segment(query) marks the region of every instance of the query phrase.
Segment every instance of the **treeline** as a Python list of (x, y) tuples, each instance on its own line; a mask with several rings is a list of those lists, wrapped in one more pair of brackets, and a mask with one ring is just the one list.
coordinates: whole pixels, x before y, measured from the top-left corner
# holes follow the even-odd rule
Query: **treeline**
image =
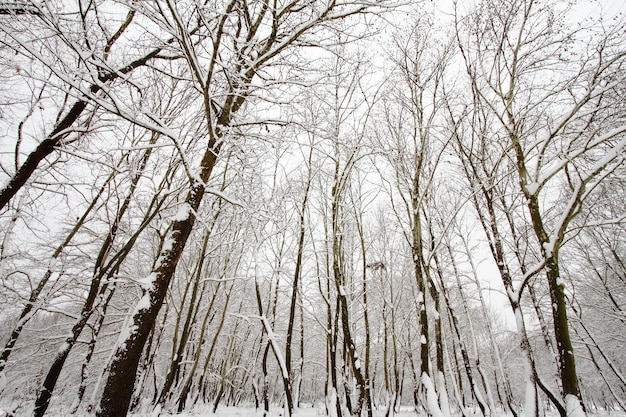
[(406, 405), (434, 417), (505, 414), (539, 417), (549, 408), (566, 417), (580, 417), (596, 409), (626, 409), (624, 344), (626, 289), (625, 237), (626, 59), (623, 15), (587, 15), (575, 1), (486, 0), (441, 11), (435, 3), (357, 0), (312, 2), (303, 0), (151, 1), (70, 1), (16, 2), (0, 7), (0, 127), (0, 312), (0, 408), (22, 415), (44, 416), (48, 410), (116, 417), (132, 412), (181, 412), (201, 405), (273, 408), (323, 407), (330, 416), (390, 416)]

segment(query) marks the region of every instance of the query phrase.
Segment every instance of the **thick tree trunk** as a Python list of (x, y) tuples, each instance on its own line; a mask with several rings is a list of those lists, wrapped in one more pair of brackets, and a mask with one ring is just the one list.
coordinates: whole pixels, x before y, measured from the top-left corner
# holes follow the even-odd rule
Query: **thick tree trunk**
[(147, 279), (145, 293), (137, 305), (131, 319), (131, 325), (121, 337), (110, 365), (109, 374), (101, 399), (99, 409), (97, 413), (97, 417), (114, 417), (123, 416), (127, 414), (133, 390), (135, 376), (144, 345), (157, 317), (178, 263), (195, 222), (195, 215), (204, 196), (206, 182), (209, 178), (217, 160), (221, 144), (212, 139), (209, 143), (201, 164), (202, 168), (199, 181), (194, 182), (185, 200), (187, 207), (187, 216), (174, 220), (167, 244), (162, 248), (159, 258), (159, 263)]
[[(574, 349), (571, 341), (567, 313), (567, 309), (563, 282), (561, 281), (556, 252), (552, 257), (547, 259), (546, 264), (546, 273), (549, 284), (552, 307), (554, 325), (555, 337), (559, 359), (560, 373), (563, 392), (563, 396), (565, 400), (568, 413), (573, 412), (570, 408), (575, 407), (580, 407), (584, 412), (578, 381), (574, 356)], [(573, 404), (576, 400), (580, 403), (578, 406)]]

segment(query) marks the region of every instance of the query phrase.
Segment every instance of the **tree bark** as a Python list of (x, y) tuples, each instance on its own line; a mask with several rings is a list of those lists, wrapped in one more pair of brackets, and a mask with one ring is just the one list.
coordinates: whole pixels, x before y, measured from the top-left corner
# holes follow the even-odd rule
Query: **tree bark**
[(117, 347), (109, 371), (109, 375), (101, 399), (99, 409), (97, 413), (97, 417), (112, 417), (123, 416), (127, 414), (132, 394), (136, 371), (145, 343), (157, 317), (180, 257), (191, 232), (196, 219), (195, 215), (204, 196), (206, 182), (209, 178), (216, 163), (222, 143), (213, 138), (209, 142), (202, 161), (201, 168), (200, 181), (194, 183), (187, 195), (185, 202), (189, 207), (187, 218), (174, 220), (169, 237), (169, 244), (162, 249), (159, 257), (160, 261), (149, 277), (153, 281), (148, 283), (145, 293), (132, 316), (131, 325), (128, 332)]

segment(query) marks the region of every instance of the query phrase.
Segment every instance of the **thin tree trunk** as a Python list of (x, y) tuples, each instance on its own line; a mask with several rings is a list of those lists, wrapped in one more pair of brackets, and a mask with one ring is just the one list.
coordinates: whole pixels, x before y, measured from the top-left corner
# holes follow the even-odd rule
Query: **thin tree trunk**
[[(476, 383), (472, 369), (467, 347), (460, 329), (460, 324), (448, 297), (447, 291), (442, 291), (449, 315), (452, 319), (452, 323), (456, 338), (459, 345), (468, 381), (472, 394), (476, 399), (482, 414), (485, 416), (490, 416), (490, 409), (483, 397)], [(463, 308), (469, 318), (469, 312), (460, 279), (460, 273), (455, 262), (454, 255), (449, 245), (447, 245), (451, 263), (457, 283), (458, 288)], [(442, 280), (439, 287), (445, 288)], [(472, 333), (472, 338), (476, 337)]]
[(371, 398), (369, 386), (366, 382), (361, 366), (361, 362), (356, 351), (355, 341), (354, 341), (350, 327), (351, 325), (349, 315), (346, 291), (348, 290), (344, 269), (345, 262), (343, 244), (341, 236), (341, 209), (343, 197), (342, 192), (345, 184), (340, 181), (339, 160), (337, 159), (335, 165), (335, 181), (332, 191), (332, 254), (332, 267), (341, 319), (344, 345), (347, 349), (348, 356), (348, 360), (353, 371), (359, 390), (359, 398), (357, 406), (351, 414), (359, 415), (364, 404), (368, 408), (371, 404)]
[[(306, 231), (305, 226), (306, 213), (312, 176), (311, 167), (313, 151), (312, 145), (309, 152), (307, 167), (308, 165), (308, 174), (302, 202), (300, 207), (298, 244), (295, 268), (292, 286), (292, 290), (289, 314), (288, 326), (286, 335), (285, 360), (289, 382), (289, 392), (287, 396), (288, 415), (293, 415), (293, 400), (292, 395), (295, 395), (296, 402), (298, 402), (299, 392), (299, 388), (293, 393), (292, 388), (293, 375), (292, 366), (292, 343), (295, 321), (295, 315), (300, 289), (300, 281)], [(303, 322), (301, 317), (301, 324)]]
[[(209, 303), (209, 305), (203, 319), (198, 340), (199, 345), (196, 350), (191, 368), (184, 382), (177, 401), (177, 412), (181, 412), (185, 409), (186, 401), (190, 391), (195, 373), (200, 360), (202, 350), (201, 348), (206, 330), (213, 313), (213, 306), (219, 292), (222, 281), (218, 281), (217, 286)], [(232, 289), (234, 284), (232, 284), (226, 295), (225, 307), (222, 312), (220, 324), (216, 332), (216, 336), (221, 333), (221, 328), (225, 320), (225, 314), (227, 310), (228, 303)], [(211, 344), (207, 357), (209, 360), (217, 340), (215, 336)], [(204, 288), (201, 293), (204, 294)]]
[[(24, 327), (34, 314), (33, 310), (38, 299), (41, 293), (53, 274), (53, 270), (49, 267), (37, 285), (31, 292), (28, 300), (24, 306), (21, 312), (16, 325), (13, 329), (0, 355), (0, 373), (4, 371), (5, 366)], [(110, 183), (115, 177), (116, 173), (114, 172), (107, 178), (94, 197), (85, 211), (60, 245), (56, 247), (51, 257), (50, 265), (58, 258), (63, 251), (70, 243), (74, 237), (82, 227), (90, 214), (104, 193)]]
[(110, 301), (115, 293), (116, 286), (113, 284), (102, 306), (102, 312), (100, 313), (92, 331), (92, 336), (88, 344), (88, 349), (83, 363), (81, 367), (81, 380), (77, 394), (77, 398), (75, 404), (72, 408), (71, 414), (76, 414), (84, 396), (85, 391), (87, 387), (88, 369), (94, 354), (97, 340), (103, 324)]
[[(67, 338), (53, 361), (45, 378), (40, 392), (36, 400), (33, 417), (42, 417), (47, 409), (55, 387), (65, 362), (77, 340), (99, 302), (107, 286), (107, 282), (125, 258), (132, 246), (128, 244), (118, 253), (115, 266), (105, 266), (105, 262), (112, 249), (120, 223), (123, 219), (150, 157), (152, 153), (152, 148), (148, 148), (144, 153), (138, 170), (132, 179), (129, 191), (118, 211), (98, 254), (95, 265), (89, 291), (85, 301), (79, 318), (73, 326)], [(134, 234), (136, 236), (145, 228), (154, 214), (148, 211), (142, 223)], [(150, 145), (156, 142), (158, 135), (153, 134), (150, 141)], [(100, 284), (106, 273), (107, 277), (102, 289)], [(101, 190), (105, 189), (104, 185)]]
[[(204, 389), (205, 384), (204, 377), (208, 373), (209, 365), (213, 357), (218, 340), (224, 325), (227, 312), (228, 312), (229, 302), (233, 287), (232, 285), (227, 293), (225, 302), (222, 311), (218, 327), (213, 336), (211, 344), (204, 361), (201, 374), (197, 384), (198, 394), (194, 401), (194, 405), (198, 401), (201, 396), (206, 402), (207, 400)], [(213, 301), (217, 295), (217, 287), (212, 299), (211, 304), (212, 306)], [(205, 322), (209, 317), (210, 312), (207, 311), (207, 315), (205, 317)]]
[[(362, 211), (359, 211), (359, 213), (355, 213), (360, 245), (362, 261), (362, 266), (361, 270), (362, 276), (363, 322), (365, 335), (364, 350), (364, 374), (365, 384), (369, 387), (370, 393), (372, 388), (372, 383), (370, 377), (371, 345), (370, 322), (369, 320), (368, 291), (367, 281), (368, 277), (368, 267), (366, 245), (363, 224)], [(371, 397), (371, 393), (368, 398), (369, 402), (367, 405), (368, 417), (373, 417), (373, 406)]]

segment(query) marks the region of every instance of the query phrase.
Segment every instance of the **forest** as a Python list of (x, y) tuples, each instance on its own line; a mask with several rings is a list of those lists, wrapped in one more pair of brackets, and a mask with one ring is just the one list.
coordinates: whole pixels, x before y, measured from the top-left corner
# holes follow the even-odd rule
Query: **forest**
[(408, 415), (438, 417), (577, 417), (626, 411), (626, 51), (626, 4), (605, 0), (0, 0), (0, 416), (152, 416), (232, 409), (292, 417), (307, 408), (331, 417)]

